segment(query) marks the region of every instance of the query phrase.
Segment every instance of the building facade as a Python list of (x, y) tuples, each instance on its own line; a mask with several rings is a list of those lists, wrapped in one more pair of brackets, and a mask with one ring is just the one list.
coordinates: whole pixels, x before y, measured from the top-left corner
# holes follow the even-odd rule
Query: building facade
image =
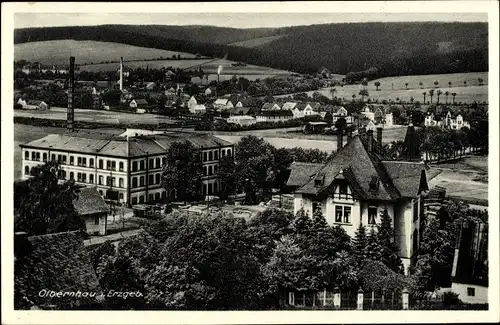
[[(302, 209), (311, 217), (318, 209), (325, 217), (328, 223), (332, 225), (340, 225), (352, 238), (360, 225), (376, 229), (381, 220), (381, 213), (386, 209), (392, 221), (396, 236), (395, 240), (399, 248), (399, 252), (406, 272), (415, 259), (420, 239), (420, 224), (423, 211), (423, 197), (428, 189), (425, 166), (422, 162), (402, 161), (383, 161), (378, 154), (378, 142), (373, 137), (373, 131), (369, 130), (366, 136), (356, 136), (349, 141), (345, 147), (341, 148), (331, 160), (320, 168), (314, 169), (310, 167), (308, 174), (302, 178), (294, 175), (293, 164), (290, 177), (296, 184), (298, 179), (303, 179), (303, 183), (294, 193), (294, 213)], [(378, 129), (377, 139), (381, 139), (382, 129)]]
[(220, 157), (233, 156), (234, 150), (234, 145), (217, 137), (206, 135), (167, 133), (156, 134), (150, 131), (132, 130), (133, 134), (126, 132), (120, 136), (112, 138), (91, 138), (52, 134), (25, 144), (21, 144), (23, 161), (23, 180), (31, 177), (30, 172), (33, 167), (49, 161), (60, 161), (62, 169), (59, 176), (62, 181), (72, 179), (79, 185), (96, 188), (100, 195), (107, 199), (130, 205), (149, 202), (159, 202), (167, 198), (171, 199), (175, 198), (175, 192), (167, 193), (161, 182), (163, 165), (166, 160), (165, 154), (172, 143), (179, 141), (189, 141), (196, 147), (200, 149), (203, 168), (203, 187), (200, 191), (205, 195), (216, 195), (220, 190), (220, 184), (217, 173)]

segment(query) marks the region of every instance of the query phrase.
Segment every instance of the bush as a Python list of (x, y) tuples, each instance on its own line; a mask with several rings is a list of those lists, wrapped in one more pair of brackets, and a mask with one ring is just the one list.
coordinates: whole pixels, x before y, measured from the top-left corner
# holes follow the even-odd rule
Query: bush
[(443, 295), (443, 304), (447, 306), (452, 305), (460, 304), (461, 302), (462, 301), (458, 298), (459, 294), (452, 292), (445, 292)]

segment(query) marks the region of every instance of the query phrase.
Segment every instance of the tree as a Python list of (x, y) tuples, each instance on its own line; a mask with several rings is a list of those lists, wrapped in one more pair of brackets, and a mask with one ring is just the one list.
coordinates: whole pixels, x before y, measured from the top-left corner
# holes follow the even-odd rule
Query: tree
[(237, 189), (236, 185), (236, 173), (235, 169), (236, 167), (233, 156), (224, 156), (219, 159), (218, 173), (220, 181), (220, 190), (219, 195), (221, 199), (227, 199), (230, 195), (234, 195)]
[(86, 231), (85, 222), (79, 216), (74, 208), (73, 201), (78, 198), (79, 191), (72, 179), (60, 184), (58, 182), (58, 176), (63, 174), (60, 165), (56, 162), (47, 162), (46, 164), (32, 167), (30, 174), (32, 177), (23, 181), (14, 182), (14, 232), (25, 232), (31, 235), (38, 235), (77, 230)]
[(362, 100), (360, 101), (364, 102), (364, 98), (369, 96), (369, 94), (367, 90), (365, 89), (361, 89), (363, 90), (360, 90), (359, 94), (362, 98)]
[(463, 82), (464, 86), (468, 85), (467, 84), (467, 81), (465, 79)]
[(434, 84), (436, 88), (438, 87), (439, 83), (438, 81), (434, 81)]
[(341, 117), (337, 119), (334, 125), (335, 125), (335, 129), (338, 130), (336, 131), (342, 134), (346, 128), (347, 126), (347, 121), (342, 117)]
[(366, 260), (367, 256), (367, 247), (368, 241), (366, 232), (366, 228), (364, 225), (360, 224), (355, 234), (355, 236), (353, 242), (353, 252), (357, 259), (358, 263), (358, 265), (362, 265), (362, 263)]
[(424, 97), (424, 101), (423, 101), (425, 105), (426, 101), (426, 98), (427, 92), (424, 92), (422, 93)]
[(446, 104), (448, 104), (448, 96), (450, 95), (449, 91), (447, 91), (443, 94), (446, 96)]
[(455, 98), (457, 94), (457, 93), (454, 92), (452, 93), (451, 94), (453, 98), (453, 105), (455, 105)]
[(337, 92), (336, 88), (332, 87), (330, 89), (330, 93), (332, 97), (332, 100), (335, 96), (336, 91)]
[(448, 82), (449, 88), (451, 88), (452, 82), (450, 81)]
[(435, 90), (431, 89), (429, 91), (430, 101), (431, 105), (432, 103), (432, 99), (434, 95), (434, 91)]
[(381, 210), (381, 222), (378, 226), (378, 234), (377, 232), (378, 242), (380, 243), (382, 255), (382, 260), (389, 268), (398, 273), (402, 273), (403, 269), (401, 260), (399, 256), (399, 248), (396, 243), (394, 230), (391, 224), (392, 222), (391, 218), (388, 213), (387, 209)]
[(406, 90), (408, 90), (408, 87), (409, 83), (407, 82), (406, 81), (405, 86)]
[(482, 78), (478, 78), (478, 82), (480, 86), (482, 86), (484, 81)]
[(331, 112), (327, 112), (324, 117), (324, 121), (329, 125), (327, 126), (331, 126), (333, 122), (333, 116)]
[(439, 100), (440, 96), (442, 93), (442, 92), (443, 91), (439, 90), (436, 92), (437, 96), (437, 104), (439, 104)]
[(355, 100), (356, 96), (355, 94), (351, 94), (353, 95), (351, 96), (353, 101)]
[(378, 260), (382, 259), (382, 250), (380, 246), (377, 234), (374, 227), (371, 227), (369, 235), (367, 237), (366, 251), (366, 255), (367, 259)]
[(187, 141), (183, 142), (176, 141), (171, 145), (167, 151), (165, 167), (162, 173), (162, 184), (169, 194), (175, 191), (177, 198), (184, 201), (188, 201), (199, 198), (202, 184), (201, 180), (202, 176), (202, 167), (200, 150), (191, 143)]
[(122, 93), (121, 92), (119, 89), (114, 89), (103, 93), (101, 96), (103, 101), (106, 105), (113, 106), (118, 106), (120, 103)]
[(377, 91), (381, 90), (379, 89), (380, 85), (381, 85), (379, 81), (375, 81), (374, 84), (376, 87), (376, 91)]
[(423, 87), (423, 82), (419, 82), (419, 85), (422, 90)]

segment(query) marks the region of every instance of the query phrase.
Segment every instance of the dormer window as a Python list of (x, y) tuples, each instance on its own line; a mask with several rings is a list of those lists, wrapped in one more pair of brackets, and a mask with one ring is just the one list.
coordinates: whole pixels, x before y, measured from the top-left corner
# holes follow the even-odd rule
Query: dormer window
[(369, 187), (371, 191), (375, 191), (378, 190), (379, 186), (379, 178), (376, 176), (372, 176), (371, 180), (369, 184)]
[(324, 184), (324, 180), (325, 176), (324, 174), (318, 174), (315, 179), (314, 181), (315, 187), (319, 187), (323, 185)]

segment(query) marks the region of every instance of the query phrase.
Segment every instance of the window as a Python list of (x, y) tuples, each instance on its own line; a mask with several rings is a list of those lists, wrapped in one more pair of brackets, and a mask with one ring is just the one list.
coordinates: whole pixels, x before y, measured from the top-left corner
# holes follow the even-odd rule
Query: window
[(54, 154), (51, 155), (51, 160), (54, 161), (56, 161), (56, 155)]
[(204, 152), (203, 155), (203, 161), (207, 161), (207, 152)]
[(350, 223), (351, 213), (351, 207), (347, 206), (345, 206), (344, 209), (344, 223)]
[(116, 169), (116, 161), (112, 161), (111, 164), (111, 169), (115, 171)]
[(29, 174), (30, 171), (29, 166), (25, 166), (24, 170), (24, 174), (26, 175), (30, 175)]
[(74, 180), (74, 172), (70, 172), (70, 180)]
[(151, 202), (155, 199), (154, 198), (153, 194), (149, 194), (148, 197), (148, 201)]
[(153, 185), (154, 183), (154, 175), (149, 175), (148, 178), (148, 185)]
[(87, 165), (87, 159), (86, 158), (82, 158), (82, 165), (85, 166)]
[(212, 161), (213, 159), (213, 154), (211, 150), (209, 153), (209, 161)]
[(226, 153), (226, 150), (224, 149), (222, 149), (221, 154), (222, 157), (225, 157)]
[(322, 212), (322, 204), (321, 202), (313, 201), (312, 204), (312, 210), (313, 214), (317, 212), (318, 211)]
[(207, 176), (208, 172), (207, 170), (207, 166), (204, 166), (203, 169), (203, 175), (206, 176)]
[(155, 194), (155, 200), (158, 201), (160, 200), (160, 193), (158, 192), (156, 193)]
[(415, 201), (414, 199), (413, 206), (413, 220), (414, 222), (418, 220), (418, 213), (419, 203), (417, 199)]
[(342, 221), (342, 215), (343, 211), (342, 210), (342, 206), (335, 206), (335, 222), (337, 223), (341, 223)]
[(66, 164), (67, 158), (64, 154), (62, 157), (62, 160), (65, 165)]
[(107, 160), (106, 163), (106, 169), (109, 170), (111, 169), (111, 161)]
[(137, 163), (135, 160), (132, 164), (132, 170), (133, 172), (137, 171)]
[(214, 154), (214, 159), (217, 160), (218, 158), (218, 151), (215, 151)]
[(343, 183), (342, 183), (340, 184), (339, 185), (339, 191), (340, 195), (345, 197), (346, 195), (347, 197), (347, 184)]
[(137, 187), (137, 179), (138, 178), (134, 177), (132, 179), (132, 187), (135, 188)]
[(25, 151), (25, 160), (29, 160), (29, 151)]
[(74, 156), (70, 156), (70, 163), (69, 161), (70, 165), (74, 165)]
[(160, 184), (160, 174), (156, 174), (155, 177), (155, 182), (156, 184)]
[(94, 175), (93, 174), (89, 174), (89, 183), (94, 183)]
[(119, 180), (119, 187), (123, 188), (124, 186), (124, 180), (125, 179), (121, 178)]
[(216, 164), (214, 167), (214, 174), (217, 173), (218, 167)]
[(40, 161), (40, 152), (37, 152), (36, 155), (36, 160), (39, 161)]
[(335, 208), (335, 222), (338, 223), (343, 223), (347, 224), (351, 223), (351, 208), (350, 206), (346, 206), (336, 205)]
[(377, 211), (377, 207), (370, 206), (368, 209), (368, 224), (376, 224)]
[(208, 168), (208, 175), (212, 175), (213, 173), (213, 168), (214, 167), (210, 166)]
[(82, 159), (83, 158), (79, 157), (77, 159), (77, 165), (80, 166), (82, 165)]
[(98, 184), (101, 185), (102, 185), (103, 181), (103, 176), (99, 176), (98, 180)]
[(163, 166), (160, 166), (160, 158), (156, 158), (156, 168), (159, 168)]
[(95, 225), (99, 225), (99, 216), (95, 216), (94, 219), (94, 223)]
[(231, 157), (231, 150), (229, 149), (227, 149), (227, 156)]
[(470, 296), (475, 296), (475, 288), (469, 287), (467, 289), (467, 295)]
[(145, 168), (144, 160), (141, 160), (140, 163), (140, 170), (144, 170)]
[(140, 176), (139, 181), (139, 183), (140, 187), (144, 186), (144, 182), (145, 182), (144, 176)]
[(144, 203), (144, 197), (142, 194), (139, 198), (139, 203)]
[(99, 190), (99, 193), (102, 197), (103, 195), (103, 191), (101, 190)]
[(124, 194), (123, 193), (119, 193), (119, 199), (122, 200), (124, 199)]
[(124, 166), (123, 162), (119, 162), (119, 171), (123, 171), (124, 170)]
[(132, 205), (138, 204), (137, 203), (137, 199), (138, 198), (134, 197), (132, 199)]
[(99, 159), (99, 169), (103, 169), (103, 160), (101, 159)]
[(32, 155), (32, 159), (30, 160), (36, 160), (36, 153), (34, 152), (33, 151), (31, 157)]
[(154, 159), (149, 159), (149, 169), (154, 169)]
[(93, 168), (94, 166), (94, 160), (95, 159), (91, 158), (89, 160), (89, 166)]

